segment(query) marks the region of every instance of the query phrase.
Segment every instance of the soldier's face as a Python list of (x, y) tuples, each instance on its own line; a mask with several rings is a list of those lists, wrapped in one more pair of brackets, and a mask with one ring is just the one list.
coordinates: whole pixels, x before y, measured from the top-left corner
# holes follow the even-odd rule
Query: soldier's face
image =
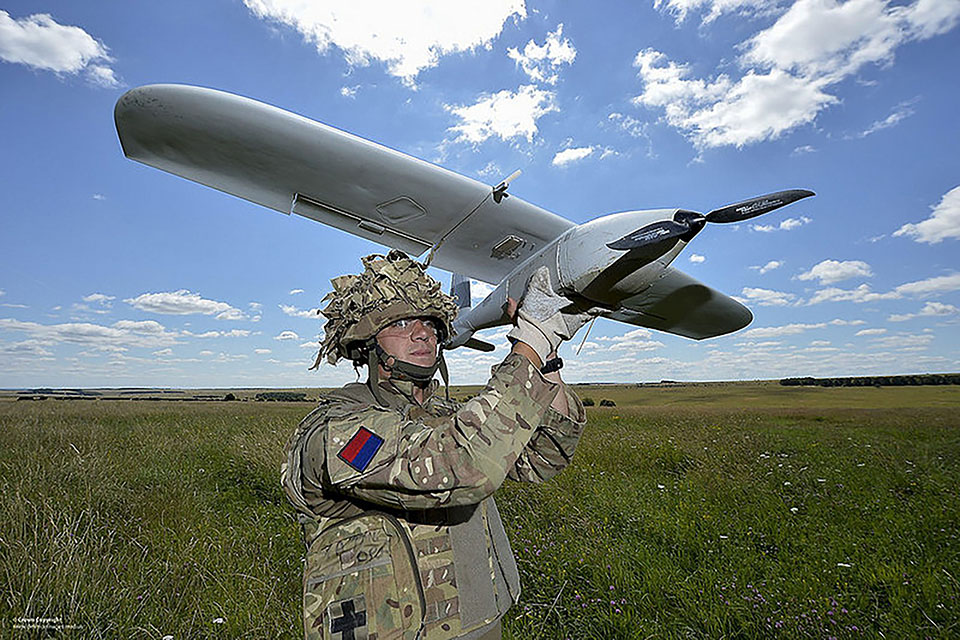
[(395, 322), (380, 330), (377, 334), (377, 341), (386, 353), (398, 359), (415, 365), (428, 367), (433, 365), (436, 360), (438, 345), (438, 328), (436, 322), (429, 318), (407, 318)]

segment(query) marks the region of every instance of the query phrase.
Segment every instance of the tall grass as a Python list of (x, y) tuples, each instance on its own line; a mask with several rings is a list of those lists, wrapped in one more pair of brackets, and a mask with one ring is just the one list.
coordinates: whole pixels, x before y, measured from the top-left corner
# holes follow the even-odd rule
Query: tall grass
[[(941, 390), (804, 389), (789, 409), (759, 399), (769, 390), (747, 387), (668, 389), (591, 389), (588, 395), (616, 399), (617, 408), (591, 409), (588, 428), (571, 468), (547, 485), (506, 485), (497, 496), (521, 569), (524, 595), (506, 619), (505, 636), (515, 638), (927, 638), (960, 636), (960, 444), (960, 393)], [(302, 548), (296, 523), (277, 482), (282, 446), (309, 404), (70, 401), (50, 401), (0, 404), (0, 636), (28, 637), (12, 627), (20, 618), (60, 618), (68, 638), (298, 638)]]

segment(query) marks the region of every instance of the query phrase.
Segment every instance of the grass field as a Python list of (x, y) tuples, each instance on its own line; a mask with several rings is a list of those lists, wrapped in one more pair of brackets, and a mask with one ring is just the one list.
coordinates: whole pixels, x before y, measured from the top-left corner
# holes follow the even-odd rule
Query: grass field
[[(790, 389), (766, 383), (657, 388), (607, 387), (577, 388), (581, 396), (615, 400), (617, 407), (589, 409), (589, 425), (572, 466), (548, 485), (506, 485), (497, 496), (522, 573), (523, 601), (507, 615), (505, 638), (960, 638), (960, 387)], [(15, 629), (41, 617), (58, 620), (64, 638), (295, 638), (299, 629), (301, 546), (297, 525), (277, 482), (280, 453), (289, 433), (310, 407), (308, 403), (76, 401), (49, 400), (37, 402), (0, 402), (0, 637), (33, 637), (39, 633)]]

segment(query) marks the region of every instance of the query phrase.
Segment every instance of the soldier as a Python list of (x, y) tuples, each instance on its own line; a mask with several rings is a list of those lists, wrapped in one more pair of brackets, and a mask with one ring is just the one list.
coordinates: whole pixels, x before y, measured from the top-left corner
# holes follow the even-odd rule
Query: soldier
[(285, 492), (298, 511), (307, 549), (304, 573), (303, 612), (305, 639), (500, 639), (500, 619), (518, 599), (520, 590), (518, 569), (492, 495), (505, 479), (541, 483), (568, 465), (586, 421), (582, 403), (560, 379), (556, 347), (572, 336), (590, 316), (559, 313), (568, 302), (553, 292), (545, 267), (532, 278), (518, 310), (511, 300), (516, 325), (509, 334), (512, 352), (495, 368), (483, 392), (463, 405), (439, 395), (436, 371), (448, 382), (441, 346), (450, 333), (458, 307), (421, 265), (396, 250), (386, 255), (364, 257), (364, 273), (332, 279), (334, 290), (326, 298), (324, 337), (315, 367), (325, 356), (332, 364), (343, 357), (368, 368), (368, 380), (323, 395), (317, 408), (303, 420), (287, 446), (280, 476)]

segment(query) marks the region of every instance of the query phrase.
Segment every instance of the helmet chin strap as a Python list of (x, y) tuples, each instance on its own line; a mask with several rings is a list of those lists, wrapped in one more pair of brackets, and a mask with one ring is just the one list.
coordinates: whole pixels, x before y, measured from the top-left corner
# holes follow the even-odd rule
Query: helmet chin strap
[(367, 341), (368, 372), (371, 389), (380, 406), (388, 406), (380, 394), (379, 383), (379, 365), (390, 373), (390, 378), (398, 380), (408, 380), (423, 385), (430, 382), (435, 374), (439, 370), (445, 386), (445, 397), (449, 401), (449, 380), (448, 369), (443, 354), (443, 347), (438, 345), (438, 354), (432, 366), (423, 366), (400, 360), (385, 351), (374, 336)]

